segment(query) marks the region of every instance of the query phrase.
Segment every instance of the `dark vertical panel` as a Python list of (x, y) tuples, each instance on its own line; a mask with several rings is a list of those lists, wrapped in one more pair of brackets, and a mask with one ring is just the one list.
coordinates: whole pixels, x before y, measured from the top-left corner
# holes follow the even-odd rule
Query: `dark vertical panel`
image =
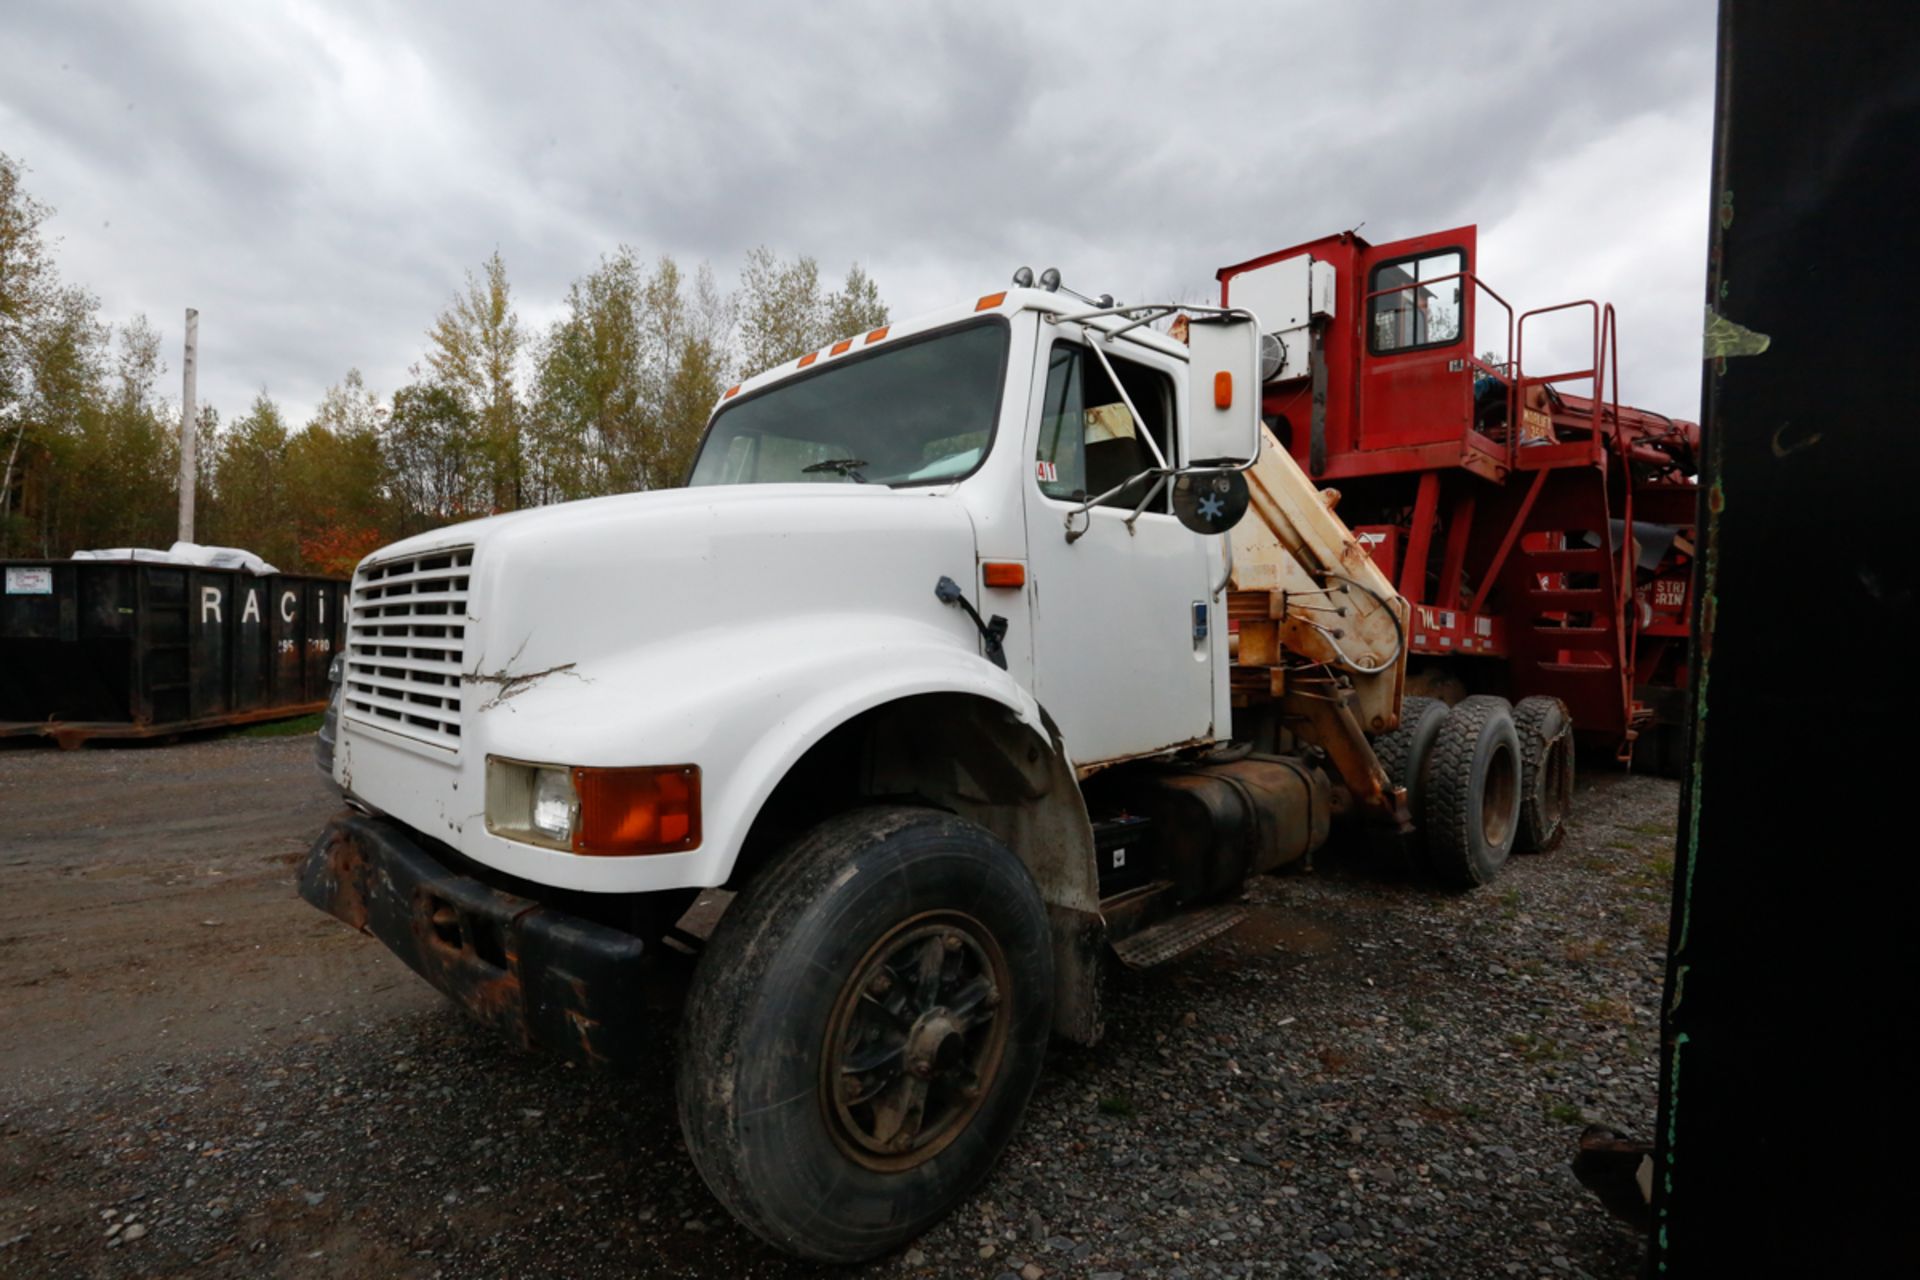
[(1916, 759), (1911, 664), (1920, 598), (1912, 529), (1920, 440), (1910, 412), (1916, 336), (1897, 282), (1920, 257), (1920, 223), (1913, 200), (1920, 124), (1920, 25), (1912, 5), (1839, 9), (1730, 1), (1723, 5), (1711, 255), (1709, 349), (1730, 352), (1707, 363), (1704, 581), (1696, 599), (1696, 761), (1684, 797), (1666, 998), (1652, 1262), (1657, 1274), (1859, 1276), (1902, 1273), (1920, 1253), (1919, 1181), (1905, 1112), (1920, 1063), (1920, 933), (1911, 920), (1920, 894), (1909, 791)]
[(261, 580), (266, 584), (272, 645), (272, 701), (277, 704), (296, 703), (304, 700), (303, 694), (301, 629), (303, 612), (302, 594), (298, 580), (278, 574)]
[(189, 572), (183, 568), (142, 565), (135, 570), (146, 578), (146, 602), (140, 619), (144, 630), (144, 666), (142, 690), (148, 714), (136, 718), (158, 723), (189, 719), (189, 609)]
[(229, 709), (227, 689), (231, 661), (229, 639), (234, 603), (235, 573), (210, 570), (190, 574), (188, 627), (189, 645), (190, 718), (225, 714)]
[(271, 704), (270, 677), (271, 630), (268, 621), (271, 611), (271, 601), (266, 580), (247, 574), (238, 574), (234, 591), (236, 624), (233, 641), (233, 681), (236, 710), (260, 708)]
[(310, 579), (303, 581), (303, 679), (306, 700), (321, 700), (327, 696), (326, 669), (331, 656), (329, 627), (335, 612), (334, 601), (328, 597), (328, 584), (321, 580)]

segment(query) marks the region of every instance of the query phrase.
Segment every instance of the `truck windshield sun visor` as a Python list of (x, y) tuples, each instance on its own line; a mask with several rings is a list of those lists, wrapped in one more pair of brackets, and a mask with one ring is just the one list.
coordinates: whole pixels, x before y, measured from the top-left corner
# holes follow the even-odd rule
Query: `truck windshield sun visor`
[(818, 370), (730, 403), (713, 421), (691, 475), (690, 485), (775, 483), (882, 484), (895, 487), (952, 483), (974, 473), (991, 446), (1004, 378), (1010, 330), (1004, 320), (992, 319), (963, 325), (818, 366)]

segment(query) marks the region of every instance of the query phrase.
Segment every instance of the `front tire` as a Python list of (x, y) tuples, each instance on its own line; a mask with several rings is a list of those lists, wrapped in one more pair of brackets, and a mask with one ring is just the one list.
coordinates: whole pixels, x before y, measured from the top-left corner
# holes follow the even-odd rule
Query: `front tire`
[(920, 1235), (982, 1181), (1010, 1140), (1040, 1073), (1051, 1025), (1052, 955), (1045, 907), (1023, 863), (988, 831), (943, 811), (897, 806), (859, 810), (824, 821), (749, 884), (722, 917), (697, 967), (688, 996), (676, 1082), (681, 1123), (693, 1161), (717, 1199), (744, 1225), (777, 1247), (814, 1261), (851, 1262), (875, 1257)]

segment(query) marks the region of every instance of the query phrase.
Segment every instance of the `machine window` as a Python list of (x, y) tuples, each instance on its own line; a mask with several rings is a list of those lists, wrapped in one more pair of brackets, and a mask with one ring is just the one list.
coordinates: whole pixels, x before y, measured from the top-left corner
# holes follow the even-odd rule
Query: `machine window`
[(1368, 292), (1374, 295), (1369, 304), (1369, 348), (1376, 355), (1447, 345), (1458, 341), (1462, 334), (1462, 298), (1466, 281), (1458, 275), (1465, 270), (1464, 255), (1459, 249), (1443, 251), (1382, 264), (1373, 271)]
[(1007, 324), (997, 320), (963, 326), (826, 364), (819, 372), (784, 382), (721, 410), (710, 427), (689, 480), (692, 485), (777, 483), (884, 484), (896, 487), (955, 482), (976, 471), (989, 449), (999, 408), (1009, 337)]
[[(1165, 457), (1173, 459), (1168, 429), (1174, 413), (1173, 383), (1167, 374), (1116, 356), (1108, 356), (1128, 395), (1148, 422), (1137, 422), (1100, 360), (1079, 343), (1059, 342), (1051, 349), (1035, 459), (1036, 476), (1041, 492), (1053, 499), (1085, 502), (1158, 465), (1143, 435), (1150, 435)], [(1133, 482), (1104, 500), (1100, 505), (1132, 509), (1151, 486), (1151, 480)], [(1150, 509), (1169, 510), (1165, 494)]]

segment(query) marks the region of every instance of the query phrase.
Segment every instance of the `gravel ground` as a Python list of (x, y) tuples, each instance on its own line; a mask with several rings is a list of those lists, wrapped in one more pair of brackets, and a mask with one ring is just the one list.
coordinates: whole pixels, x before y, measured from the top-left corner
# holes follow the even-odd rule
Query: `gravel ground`
[[(1390, 1276), (1635, 1276), (1642, 1244), (1573, 1181), (1567, 1162), (1588, 1119), (1645, 1134), (1654, 1116), (1658, 1008), (1676, 785), (1603, 774), (1582, 782), (1570, 841), (1554, 854), (1517, 860), (1491, 889), (1459, 896), (1373, 874), (1346, 858), (1324, 857), (1316, 873), (1258, 882), (1249, 920), (1214, 945), (1148, 974), (1116, 974), (1108, 989), (1109, 1039), (1098, 1050), (1058, 1050), (1010, 1154), (982, 1192), (908, 1250), (848, 1275), (1009, 1277)], [(677, 1135), (666, 1065), (626, 1079), (599, 1077), (508, 1050), (445, 1006), (375, 1003), (304, 980), (308, 1009), (242, 1053), (166, 1044), (107, 1076), (31, 1079), (0, 1055), (0, 1271), (7, 1276), (788, 1276), (822, 1274), (768, 1250), (729, 1221), (694, 1175)], [(304, 929), (311, 911), (276, 884), (289, 926)]]

